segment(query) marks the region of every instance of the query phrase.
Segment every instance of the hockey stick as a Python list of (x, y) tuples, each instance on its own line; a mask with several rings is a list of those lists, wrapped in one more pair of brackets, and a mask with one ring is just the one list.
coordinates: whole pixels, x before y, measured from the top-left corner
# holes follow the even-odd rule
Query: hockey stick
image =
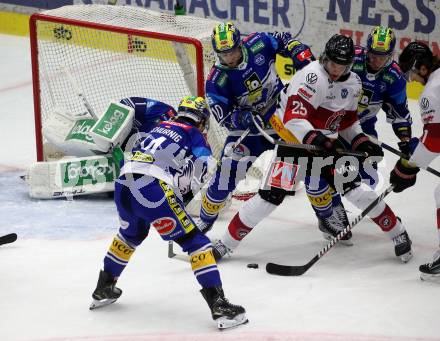
[[(256, 120), (256, 115), (254, 115), (253, 120), (255, 125), (262, 135), (272, 144), (277, 145), (298, 149), (313, 151), (318, 151), (325, 152), (326, 150), (319, 146), (308, 144), (302, 144), (290, 143), (282, 141), (276, 140), (269, 135), (262, 129), (260, 125)], [(363, 152), (350, 151), (342, 149), (335, 149), (341, 155), (351, 156), (358, 157), (364, 157), (364, 158), (368, 157), (368, 154)]]
[(189, 258), (187, 255), (179, 254), (174, 253), (173, 246), (173, 241), (170, 240), (168, 244), (168, 258), (172, 258), (186, 262), (189, 262)]
[(93, 119), (97, 120), (99, 119), (95, 112), (94, 111), (86, 97), (73, 76), (66, 66), (65, 68), (64, 66), (63, 71), (67, 77), (68, 81), (70, 82), (73, 89), (77, 96), (79, 97), (83, 104), (86, 109)]
[[(369, 134), (369, 138), (374, 142), (379, 145), (383, 148), (404, 159), (409, 160), (409, 159), (408, 155), (405, 154), (389, 145), (385, 143), (380, 141), (374, 137), (370, 135)], [(428, 166), (428, 167), (421, 169), (424, 169), (432, 174), (437, 176), (440, 177), (440, 172)]]
[(17, 234), (15, 233), (11, 233), (3, 236), (0, 236), (0, 245), (11, 243), (16, 241), (17, 239)]
[(333, 237), (329, 243), (316, 255), (307, 263), (304, 265), (294, 266), (275, 264), (277, 263), (267, 263), (266, 267), (266, 271), (270, 274), (284, 276), (298, 276), (302, 275), (309, 269), (322, 257), (337, 243), (350, 231), (380, 202), (394, 189), (394, 185), (390, 185), (381, 195), (370, 203), (356, 218), (335, 237)]

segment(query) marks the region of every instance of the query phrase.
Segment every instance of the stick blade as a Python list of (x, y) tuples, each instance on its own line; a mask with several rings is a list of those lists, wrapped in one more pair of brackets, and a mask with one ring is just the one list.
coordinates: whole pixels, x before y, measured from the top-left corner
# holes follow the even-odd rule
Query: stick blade
[(3, 244), (11, 243), (16, 241), (17, 239), (17, 234), (15, 233), (11, 233), (0, 237), (0, 245)]
[(308, 269), (309, 268), (307, 265), (297, 266), (291, 266), (272, 263), (267, 263), (266, 268), (266, 270), (269, 274), (283, 276), (300, 276), (304, 274)]

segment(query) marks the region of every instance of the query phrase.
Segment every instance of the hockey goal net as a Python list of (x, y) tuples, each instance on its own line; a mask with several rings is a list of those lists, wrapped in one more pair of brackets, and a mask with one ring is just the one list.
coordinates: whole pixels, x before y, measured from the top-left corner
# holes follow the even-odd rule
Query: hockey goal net
[[(218, 23), (213, 20), (155, 12), (144, 8), (125, 6), (91, 5), (73, 5), (32, 15), (30, 22), (30, 31), (32, 60), (37, 156), (38, 161), (46, 160), (54, 157), (52, 147), (46, 142), (42, 133), (42, 128), (54, 112), (62, 112), (73, 117), (86, 114), (88, 110), (84, 104), (83, 96), (98, 116), (102, 114), (110, 101), (133, 96), (153, 98), (176, 107), (180, 99), (188, 94), (204, 96), (204, 80), (214, 61), (210, 39), (213, 27)], [(208, 136), (215, 158), (219, 157), (227, 132), (212, 118), (210, 131)], [(261, 176), (261, 172), (255, 168), (252, 172), (255, 178)]]

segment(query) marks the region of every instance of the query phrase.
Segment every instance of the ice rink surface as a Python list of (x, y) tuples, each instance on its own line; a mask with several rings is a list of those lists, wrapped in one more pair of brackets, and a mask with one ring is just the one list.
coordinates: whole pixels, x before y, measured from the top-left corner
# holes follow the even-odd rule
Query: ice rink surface
[[(336, 246), (303, 276), (285, 278), (268, 275), (263, 268), (268, 261), (294, 265), (306, 264), (326, 243), (317, 228), (316, 220), (303, 192), (288, 200), (250, 234), (233, 255), (219, 265), (226, 295), (232, 303), (244, 305), (251, 323), (233, 330), (218, 332), (188, 264), (167, 258), (167, 246), (153, 229), (147, 240), (137, 250), (117, 285), (124, 291), (118, 302), (101, 310), (88, 310), (102, 260), (118, 227), (118, 220), (113, 202), (105, 196), (46, 201), (33, 200), (28, 197), (26, 185), (19, 177), (36, 157), (35, 153), (30, 55), (28, 39), (0, 35), (0, 217), (0, 235), (16, 231), (19, 239), (13, 244), (0, 246), (0, 340), (115, 340), (210, 340), (325, 340), (440, 340), (440, 283), (421, 282), (417, 267), (430, 259), (438, 244), (433, 190), (440, 179), (424, 171), (419, 172), (416, 186), (400, 194), (391, 194), (385, 199), (402, 219), (413, 242), (414, 258), (406, 265), (395, 258), (392, 242), (367, 218), (353, 229), (354, 247)], [(215, 226), (210, 236), (220, 236), (241, 203), (237, 201)], [(396, 141), (390, 126), (385, 123), (383, 115), (380, 119), (379, 132), (381, 139), (395, 145)], [(380, 170), (386, 181), (377, 191), (386, 189), (389, 171), (397, 159), (388, 152)], [(414, 136), (421, 136), (421, 124), (416, 102), (411, 100), (410, 106), (414, 121)], [(259, 269), (247, 269), (246, 263), (259, 263)], [(360, 212), (347, 204), (351, 217)], [(440, 169), (439, 159), (431, 167)]]

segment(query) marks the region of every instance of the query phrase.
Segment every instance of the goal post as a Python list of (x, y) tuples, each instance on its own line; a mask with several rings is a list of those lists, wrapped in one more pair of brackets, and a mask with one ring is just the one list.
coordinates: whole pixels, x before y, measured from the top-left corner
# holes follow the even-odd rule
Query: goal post
[[(37, 159), (41, 161), (48, 158), (42, 131), (45, 123), (56, 110), (73, 117), (86, 114), (87, 110), (72, 85), (72, 78), (86, 98), (99, 117), (110, 101), (132, 96), (147, 97), (159, 100), (176, 107), (180, 99), (188, 94), (204, 96), (204, 80), (214, 60), (210, 44), (210, 35), (214, 26), (217, 22), (213, 20), (155, 12), (147, 9), (125, 6), (85, 5), (68, 6), (32, 15), (30, 19), (30, 30), (33, 82)], [(215, 140), (214, 147), (223, 142)], [(225, 131), (219, 135), (225, 136)]]
[[(30, 36), (34, 102), (37, 161), (49, 161), (73, 155), (50, 142), (46, 135), (59, 131), (62, 124), (70, 130), (70, 122), (85, 122), (88, 118), (102, 115), (110, 102), (129, 97), (147, 97), (164, 102), (176, 108), (181, 99), (188, 95), (204, 96), (205, 80), (215, 60), (211, 44), (211, 36), (213, 29), (218, 22), (210, 19), (157, 12), (140, 7), (100, 5), (72, 5), (31, 15), (30, 21)], [(215, 158), (219, 160), (228, 131), (211, 116), (208, 138)], [(73, 133), (87, 139), (90, 124), (77, 124), (71, 128)], [(252, 167), (248, 174), (259, 181), (263, 169)], [(249, 193), (247, 186), (244, 192)]]

